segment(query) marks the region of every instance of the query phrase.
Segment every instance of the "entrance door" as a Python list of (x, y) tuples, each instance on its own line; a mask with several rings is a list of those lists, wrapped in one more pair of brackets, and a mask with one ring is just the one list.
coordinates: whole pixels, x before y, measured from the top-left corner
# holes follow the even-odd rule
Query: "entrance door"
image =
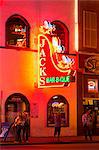
[(94, 123), (95, 130), (94, 134), (97, 135), (99, 135), (99, 99), (94, 99), (96, 98), (92, 99), (94, 98), (86, 98), (83, 102), (84, 105), (83, 106), (85, 111), (88, 109), (90, 109), (92, 114), (94, 115), (95, 123), (94, 121), (95, 125)]
[(5, 121), (8, 122), (12, 123), (13, 122), (15, 117), (16, 117), (17, 113), (17, 112), (21, 112), (26, 111), (30, 114), (30, 105), (28, 99), (23, 95), (19, 93), (15, 93), (11, 95), (7, 98), (5, 105)]

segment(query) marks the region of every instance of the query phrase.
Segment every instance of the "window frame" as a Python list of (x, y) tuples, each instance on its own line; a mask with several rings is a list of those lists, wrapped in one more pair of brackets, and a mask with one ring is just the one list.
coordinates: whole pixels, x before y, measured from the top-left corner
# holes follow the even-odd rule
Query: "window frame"
[[(65, 44), (66, 52), (64, 53), (68, 54), (69, 52), (69, 31), (66, 25), (62, 22), (58, 20), (54, 20), (56, 21), (52, 21), (51, 24), (54, 24), (56, 26), (56, 30), (59, 35), (58, 29), (57, 31), (57, 27), (61, 28), (62, 29), (61, 32), (63, 33), (61, 33), (59, 37), (62, 36), (61, 34), (65, 33), (64, 34), (64, 42), (62, 43), (63, 47)], [(60, 38), (61, 42), (63, 39)], [(63, 43), (64, 43), (64, 44), (63, 45)]]
[[(97, 14), (95, 12), (83, 10), (83, 47), (91, 48), (95, 48), (96, 50), (97, 46)], [(94, 36), (93, 35), (93, 31), (95, 34), (95, 44), (92, 43), (92, 40)], [(94, 15), (95, 23), (94, 28), (92, 24), (93, 23), (92, 19)], [(86, 34), (86, 33), (89, 32), (88, 37), (87, 39)], [(89, 20), (89, 22), (87, 21), (86, 23), (86, 20)], [(89, 44), (86, 44), (86, 40), (87, 42)]]
[[(64, 113), (65, 113), (65, 116), (63, 115), (63, 113), (61, 113), (61, 116), (63, 115), (63, 117), (62, 118), (64, 118), (65, 117), (65, 120), (62, 120), (66, 122), (61, 124), (62, 127), (69, 127), (69, 104), (65, 97), (61, 95), (55, 95), (51, 97), (50, 100), (48, 101), (48, 103), (47, 103), (47, 127), (54, 127), (54, 123), (48, 123), (49, 119), (48, 119), (50, 116), (53, 117), (52, 119), (53, 121), (52, 122), (54, 121), (54, 115), (56, 112), (54, 113), (54, 111), (51, 109), (52, 110), (52, 113), (51, 114), (53, 114), (53, 116), (50, 115), (48, 116), (48, 106), (49, 106), (49, 104), (52, 104), (53, 102), (63, 102), (65, 104), (66, 112), (64, 108)], [(58, 97), (56, 99), (53, 98)], [(51, 107), (52, 108), (52, 107)], [(58, 112), (57, 113), (58, 113)]]
[[(6, 38), (5, 44), (7, 48), (17, 48), (15, 49), (20, 48), (29, 48), (30, 46), (30, 26), (26, 19), (20, 15), (16, 14), (15, 14), (11, 16), (7, 19), (5, 26), (6, 26), (5, 28), (6, 30), (5, 34), (6, 32), (5, 37), (6, 35), (5, 40)], [(23, 46), (17, 46), (14, 44), (15, 45), (10, 44), (12, 45), (8, 44), (8, 40), (11, 34), (9, 35), (8, 36), (8, 31), (9, 27), (8, 26), (11, 25), (11, 20), (12, 22), (12, 26), (13, 24), (17, 25), (18, 21), (15, 21), (15, 19), (20, 20), (20, 23), (21, 21), (23, 26), (23, 23), (25, 27), (26, 25), (26, 46), (21, 47)], [(16, 38), (17, 40), (17, 37)]]

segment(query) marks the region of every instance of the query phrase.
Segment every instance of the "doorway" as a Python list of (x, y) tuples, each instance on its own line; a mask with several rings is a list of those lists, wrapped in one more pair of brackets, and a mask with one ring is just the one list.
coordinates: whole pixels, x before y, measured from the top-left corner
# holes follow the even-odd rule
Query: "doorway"
[(23, 94), (19, 93), (15, 93), (11, 95), (7, 98), (7, 99), (5, 103), (5, 121), (8, 122), (12, 123), (13, 122), (15, 117), (16, 117), (18, 112), (20, 112), (27, 111), (30, 115), (30, 105), (28, 100)]
[(83, 101), (83, 106), (84, 112), (89, 109), (90, 109), (93, 114), (94, 112), (95, 117), (94, 115), (95, 123), (95, 133), (93, 134), (98, 135), (99, 135), (99, 99), (97, 98), (85, 98)]

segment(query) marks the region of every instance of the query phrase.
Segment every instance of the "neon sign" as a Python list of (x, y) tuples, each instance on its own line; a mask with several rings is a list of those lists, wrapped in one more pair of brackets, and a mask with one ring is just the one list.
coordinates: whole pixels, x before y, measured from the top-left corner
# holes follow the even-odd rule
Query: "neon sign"
[(46, 79), (46, 83), (61, 83), (70, 82), (70, 76), (64, 76), (62, 77), (47, 77)]
[[(49, 28), (48, 29), (48, 24), (46, 28), (45, 28), (45, 24), (44, 26), (40, 27), (40, 32), (44, 33), (43, 34), (39, 34), (38, 37), (38, 72), (38, 86), (39, 88), (48, 87), (60, 87), (64, 86), (65, 83), (70, 83), (71, 81), (71, 76), (74, 76), (76, 67), (75, 64), (75, 56), (71, 55), (68, 55), (64, 54), (64, 49), (65, 49), (61, 44), (61, 40), (57, 36), (52, 34), (52, 31), (55, 30), (55, 26), (53, 25), (52, 27), (51, 24)], [(45, 30), (43, 29), (46, 29), (46, 33)], [(47, 25), (47, 22), (46, 23)]]
[(15, 25), (11, 25), (10, 29), (13, 34), (18, 34), (18, 33), (22, 34), (26, 32), (26, 26), (24, 27), (21, 26), (23, 25), (17, 25), (13, 24)]
[(44, 34), (54, 34), (52, 32), (56, 30), (55, 25), (53, 25), (48, 21), (45, 20), (43, 26), (40, 26), (40, 32)]
[(94, 79), (88, 79), (88, 92), (93, 92), (94, 93), (98, 92), (98, 80)]

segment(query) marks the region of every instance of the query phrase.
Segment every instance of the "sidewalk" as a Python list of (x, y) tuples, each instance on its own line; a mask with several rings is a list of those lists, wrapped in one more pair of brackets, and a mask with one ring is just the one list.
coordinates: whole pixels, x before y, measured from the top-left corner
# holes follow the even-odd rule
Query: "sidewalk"
[[(69, 136), (67, 137), (60, 137), (60, 138), (59, 142), (58, 139), (53, 137), (31, 137), (29, 138), (29, 142), (27, 143), (21, 142), (23, 143), (17, 143), (17, 145), (21, 144), (22, 145), (26, 145), (27, 144), (31, 145), (36, 144), (67, 144), (82, 143), (99, 143), (99, 136), (93, 136), (93, 140), (91, 142), (88, 138), (88, 140), (85, 140), (84, 136)], [(1, 138), (0, 141), (0, 145), (16, 145), (16, 143), (14, 143), (14, 139), (12, 138), (6, 138), (8, 139), (4, 142)]]

